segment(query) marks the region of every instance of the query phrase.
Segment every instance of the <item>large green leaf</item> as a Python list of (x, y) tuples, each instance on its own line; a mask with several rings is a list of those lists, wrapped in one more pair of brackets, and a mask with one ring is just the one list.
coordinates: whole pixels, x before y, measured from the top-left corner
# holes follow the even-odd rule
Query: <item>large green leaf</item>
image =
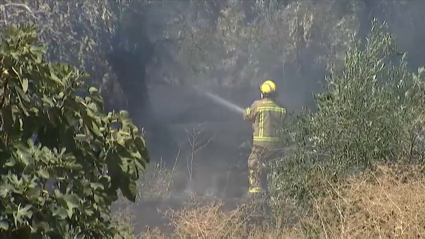
[(78, 208), (79, 208), (80, 204), (78, 196), (77, 196), (74, 194), (67, 194), (63, 196), (63, 198), (67, 204), (68, 207), (67, 212), (68, 217), (71, 218), (73, 214), (73, 209)]
[(42, 189), (39, 187), (37, 186), (28, 190), (27, 194), (29, 198), (39, 198), (37, 197), (41, 196)]
[(59, 218), (63, 220), (67, 218), (68, 214), (67, 215), (67, 211), (66, 209), (62, 207), (59, 207), (53, 211), (52, 214), (54, 217), (58, 216)]
[(121, 191), (125, 197), (129, 200), (133, 202), (135, 202), (137, 194), (137, 186), (135, 181), (132, 181), (128, 179), (122, 179), (120, 186)]
[(20, 221), (21, 223), (28, 218), (28, 219), (32, 217), (33, 213), (29, 210), (32, 208), (32, 205), (26, 205), (25, 207), (21, 207), (19, 206), (17, 210), (14, 214), (15, 220)]
[(39, 169), (38, 171), (38, 175), (43, 178), (46, 179), (47, 179), (51, 176), (50, 175), (47, 170), (43, 169)]

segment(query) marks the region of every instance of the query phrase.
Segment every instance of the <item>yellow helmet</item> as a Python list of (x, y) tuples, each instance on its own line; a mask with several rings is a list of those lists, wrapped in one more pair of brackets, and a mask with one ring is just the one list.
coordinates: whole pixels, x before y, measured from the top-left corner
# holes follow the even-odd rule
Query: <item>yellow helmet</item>
[(276, 85), (273, 81), (269, 80), (266, 80), (260, 87), (260, 89), (261, 93), (266, 94), (276, 93)]

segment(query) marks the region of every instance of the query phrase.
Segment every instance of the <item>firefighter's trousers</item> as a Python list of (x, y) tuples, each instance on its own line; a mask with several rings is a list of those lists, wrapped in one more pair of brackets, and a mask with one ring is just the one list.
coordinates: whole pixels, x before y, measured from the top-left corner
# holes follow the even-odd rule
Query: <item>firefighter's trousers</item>
[(271, 160), (276, 159), (279, 155), (279, 151), (275, 149), (272, 149), (265, 147), (253, 145), (248, 159), (249, 179), (249, 193), (263, 193), (267, 192), (267, 183), (268, 171), (265, 164)]

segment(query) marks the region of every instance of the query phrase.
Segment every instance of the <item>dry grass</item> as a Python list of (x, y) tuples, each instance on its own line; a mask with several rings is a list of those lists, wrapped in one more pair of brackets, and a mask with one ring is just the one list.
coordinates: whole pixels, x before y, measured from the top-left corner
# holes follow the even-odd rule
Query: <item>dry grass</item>
[(198, 199), (197, 197), (196, 202), (192, 202), (190, 206), (179, 210), (169, 210), (164, 214), (171, 220), (171, 224), (175, 229), (173, 235), (166, 236), (157, 229), (150, 230), (143, 234), (141, 238), (152, 238), (161, 239), (165, 238), (206, 239), (241, 238), (255, 239), (260, 238), (296, 238), (297, 232), (292, 229), (283, 229), (277, 230), (265, 222), (267, 222), (263, 204), (253, 202), (242, 204), (233, 209), (229, 210), (224, 209), (225, 205), (221, 200), (214, 200), (206, 202)]
[(315, 201), (315, 215), (314, 220), (309, 220), (308, 223), (320, 228), (320, 237), (329, 238), (417, 238), (425, 235), (425, 179), (420, 171), (417, 167), (405, 166), (378, 166), (377, 171), (366, 173), (362, 175), (351, 179), (342, 185), (334, 186), (331, 193), (333, 195), (326, 198)]
[[(148, 165), (146, 171), (143, 175), (141, 180), (138, 183), (138, 198), (142, 200), (151, 199), (159, 199), (164, 200), (169, 199), (173, 191), (174, 184), (178, 182), (178, 176), (175, 171), (175, 166), (170, 170), (166, 168), (163, 162)], [(174, 163), (176, 164), (178, 160), (177, 156)]]
[(377, 170), (354, 177), (339, 185), (329, 185), (329, 197), (316, 199), (314, 203), (315, 207), (314, 213), (308, 217), (301, 218), (298, 224), (289, 228), (278, 226), (271, 220), (266, 220), (262, 216), (263, 223), (258, 223), (260, 207), (251, 203), (243, 204), (232, 210), (223, 210), (223, 203), (219, 201), (194, 204), (183, 209), (166, 211), (166, 216), (170, 218), (175, 231), (173, 235), (164, 236), (159, 230), (151, 230), (144, 234), (141, 238), (209, 238), (213, 239), (224, 238), (306, 238), (310, 237), (315, 238), (419, 238), (425, 234), (425, 179), (418, 167), (402, 166), (377, 166)]
[(131, 204), (121, 196), (120, 196), (119, 200), (117, 203), (118, 207), (119, 207), (117, 211), (114, 213), (113, 218), (113, 222), (117, 228), (119, 232), (120, 235), (116, 235), (113, 239), (130, 238), (135, 234), (134, 232), (135, 220), (135, 216), (131, 209)]
[(236, 209), (226, 213), (222, 209), (223, 203), (219, 201), (216, 201), (204, 206), (194, 207), (190, 209), (185, 209), (176, 211), (172, 210), (168, 211), (166, 215), (172, 219), (172, 225), (174, 226), (176, 235), (182, 238), (232, 238), (243, 228), (246, 223), (246, 219), (241, 216), (244, 214), (244, 206), (239, 207)]

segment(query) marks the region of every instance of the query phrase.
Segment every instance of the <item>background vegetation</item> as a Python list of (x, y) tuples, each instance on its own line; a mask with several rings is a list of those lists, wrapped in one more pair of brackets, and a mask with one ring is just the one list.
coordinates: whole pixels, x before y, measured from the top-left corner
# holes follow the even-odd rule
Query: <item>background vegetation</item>
[(267, 76), (276, 79), (283, 90), (300, 92), (296, 100), (306, 103), (311, 101), (311, 92), (322, 88), (316, 83), (325, 76), (327, 65), (335, 63), (342, 65), (346, 51), (358, 40), (364, 41), (371, 28), (371, 20), (375, 18), (388, 23), (389, 30), (397, 36), (396, 40), (402, 50), (410, 54), (410, 64), (414, 69), (424, 64), (422, 57), (424, 50), (421, 43), (424, 37), (420, 30), (424, 20), (421, 10), (424, 3), (420, 1), (380, 0), (307, 1), (287, 0), (243, 1), (236, 0), (188, 1), (142, 1), (110, 0), (60, 2), (47, 0), (27, 1), (3, 1), (1, 24), (5, 25), (25, 20), (35, 22), (40, 30), (41, 40), (49, 45), (47, 53), (50, 59), (63, 61), (84, 67), (105, 98), (107, 108), (127, 108), (138, 126), (144, 126), (148, 137), (155, 121), (149, 106), (145, 84), (186, 84), (190, 83), (224, 85), (256, 85)]

